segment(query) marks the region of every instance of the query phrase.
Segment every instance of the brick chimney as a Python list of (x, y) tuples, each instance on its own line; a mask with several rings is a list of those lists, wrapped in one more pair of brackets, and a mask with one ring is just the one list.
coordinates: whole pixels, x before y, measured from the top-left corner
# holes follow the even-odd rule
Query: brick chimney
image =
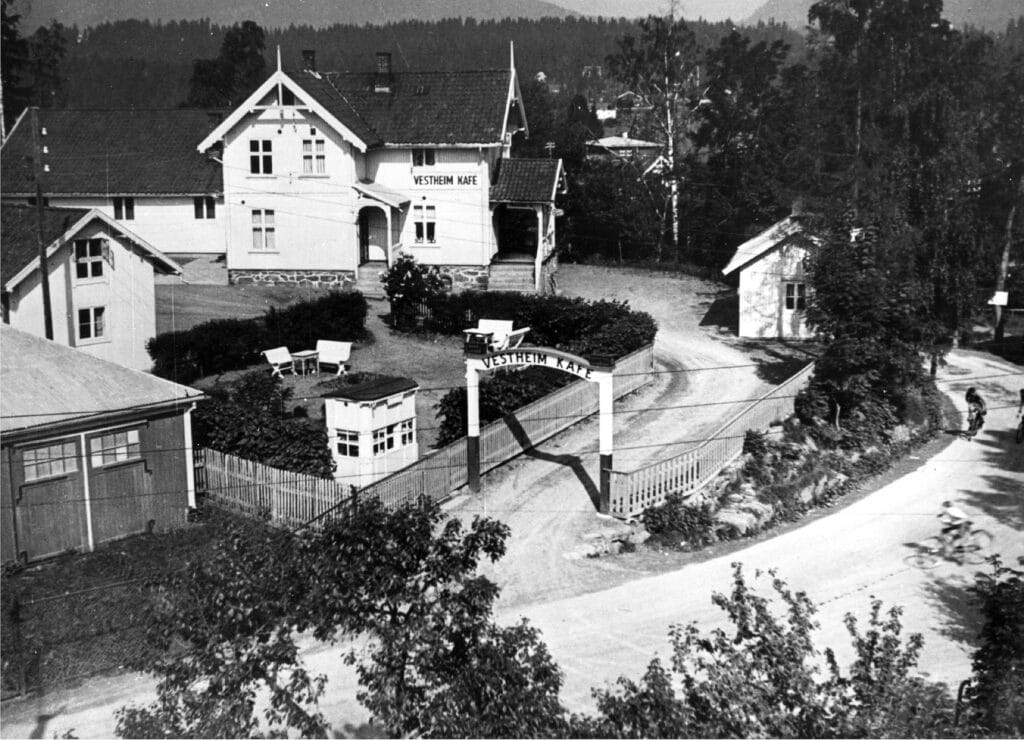
[(315, 50), (310, 49), (306, 49), (301, 51), (303, 62), (303, 71), (312, 72), (316, 72), (316, 54)]
[(375, 58), (374, 93), (390, 93), (391, 91), (393, 78), (391, 66), (391, 54), (387, 52), (376, 52)]

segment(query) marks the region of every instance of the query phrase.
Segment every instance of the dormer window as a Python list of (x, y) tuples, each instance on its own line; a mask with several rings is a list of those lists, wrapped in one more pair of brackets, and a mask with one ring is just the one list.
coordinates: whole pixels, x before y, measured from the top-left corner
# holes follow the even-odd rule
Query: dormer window
[(434, 166), (436, 162), (436, 150), (432, 149), (412, 149), (413, 166), (415, 167)]

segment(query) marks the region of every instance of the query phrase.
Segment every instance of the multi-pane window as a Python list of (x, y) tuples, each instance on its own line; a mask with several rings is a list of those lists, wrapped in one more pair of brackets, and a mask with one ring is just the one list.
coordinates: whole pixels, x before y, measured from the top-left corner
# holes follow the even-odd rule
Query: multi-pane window
[(412, 444), (414, 440), (414, 419), (410, 419), (399, 423), (398, 430), (400, 437), (400, 446), (407, 446)]
[(359, 457), (359, 447), (358, 432), (350, 430), (337, 429), (337, 452), (341, 455), (351, 457)]
[(134, 220), (134, 207), (135, 205), (133, 197), (113, 197), (114, 217), (118, 220)]
[(139, 436), (138, 429), (133, 429), (106, 434), (90, 440), (90, 446), (91, 466), (96, 467), (141, 458)]
[(91, 307), (78, 310), (78, 340), (91, 340), (100, 339), (105, 336), (105, 307)]
[(413, 166), (415, 167), (434, 166), (436, 162), (436, 151), (433, 149), (428, 149), (418, 148), (412, 150)]
[(75, 445), (73, 441), (65, 441), (25, 450), (23, 456), (24, 478), (26, 482), (48, 477), (67, 474), (77, 471), (77, 458)]
[(272, 140), (250, 140), (250, 172), (253, 174), (273, 174), (272, 157)]
[(104, 250), (103, 239), (89, 239), (87, 240), (75, 240), (74, 246), (76, 277), (80, 280), (102, 277), (104, 272)]
[(195, 219), (215, 219), (215, 198), (210, 196), (194, 197), (194, 211)]
[(420, 205), (413, 206), (414, 234), (415, 244), (432, 244), (436, 243), (436, 210), (434, 206)]
[(253, 209), (252, 214), (252, 221), (253, 249), (261, 251), (272, 251), (276, 248), (275, 225), (275, 212), (271, 209)]
[(304, 139), (302, 143), (303, 157), (303, 174), (326, 174), (325, 143), (325, 139)]
[(801, 311), (805, 309), (806, 303), (806, 284), (802, 282), (787, 282), (785, 285), (785, 308), (788, 310), (794, 310)]

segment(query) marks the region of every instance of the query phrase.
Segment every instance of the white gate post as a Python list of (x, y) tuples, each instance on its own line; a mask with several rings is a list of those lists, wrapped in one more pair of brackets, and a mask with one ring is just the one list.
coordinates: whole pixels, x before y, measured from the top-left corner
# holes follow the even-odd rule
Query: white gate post
[(471, 492), (478, 493), (480, 489), (480, 456), (479, 437), (480, 433), (479, 412), (479, 379), (478, 372), (471, 362), (467, 362), (466, 375), (467, 403), (467, 445), (468, 487)]
[(614, 421), (613, 410), (614, 402), (613, 385), (614, 375), (610, 372), (593, 373), (599, 385), (599, 443), (600, 487), (599, 512), (606, 514), (610, 513), (611, 480), (610, 476), (613, 465), (613, 455)]

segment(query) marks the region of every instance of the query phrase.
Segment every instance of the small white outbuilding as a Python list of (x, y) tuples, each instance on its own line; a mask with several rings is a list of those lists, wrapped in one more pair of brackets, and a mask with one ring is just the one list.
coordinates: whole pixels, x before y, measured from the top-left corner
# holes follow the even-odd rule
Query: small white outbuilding
[(739, 271), (738, 307), (739, 313), (739, 337), (775, 339), (806, 339), (812, 337), (806, 321), (806, 308), (808, 293), (808, 279), (806, 271), (806, 260), (814, 239), (805, 232), (798, 216), (789, 216), (740, 246), (722, 273), (726, 275)]
[(348, 386), (325, 395), (325, 420), (330, 448), (336, 464), (335, 480), (361, 488), (405, 467), (418, 459), (418, 448), (416, 432), (416, 401), (417, 383), (409, 378), (385, 376)]

